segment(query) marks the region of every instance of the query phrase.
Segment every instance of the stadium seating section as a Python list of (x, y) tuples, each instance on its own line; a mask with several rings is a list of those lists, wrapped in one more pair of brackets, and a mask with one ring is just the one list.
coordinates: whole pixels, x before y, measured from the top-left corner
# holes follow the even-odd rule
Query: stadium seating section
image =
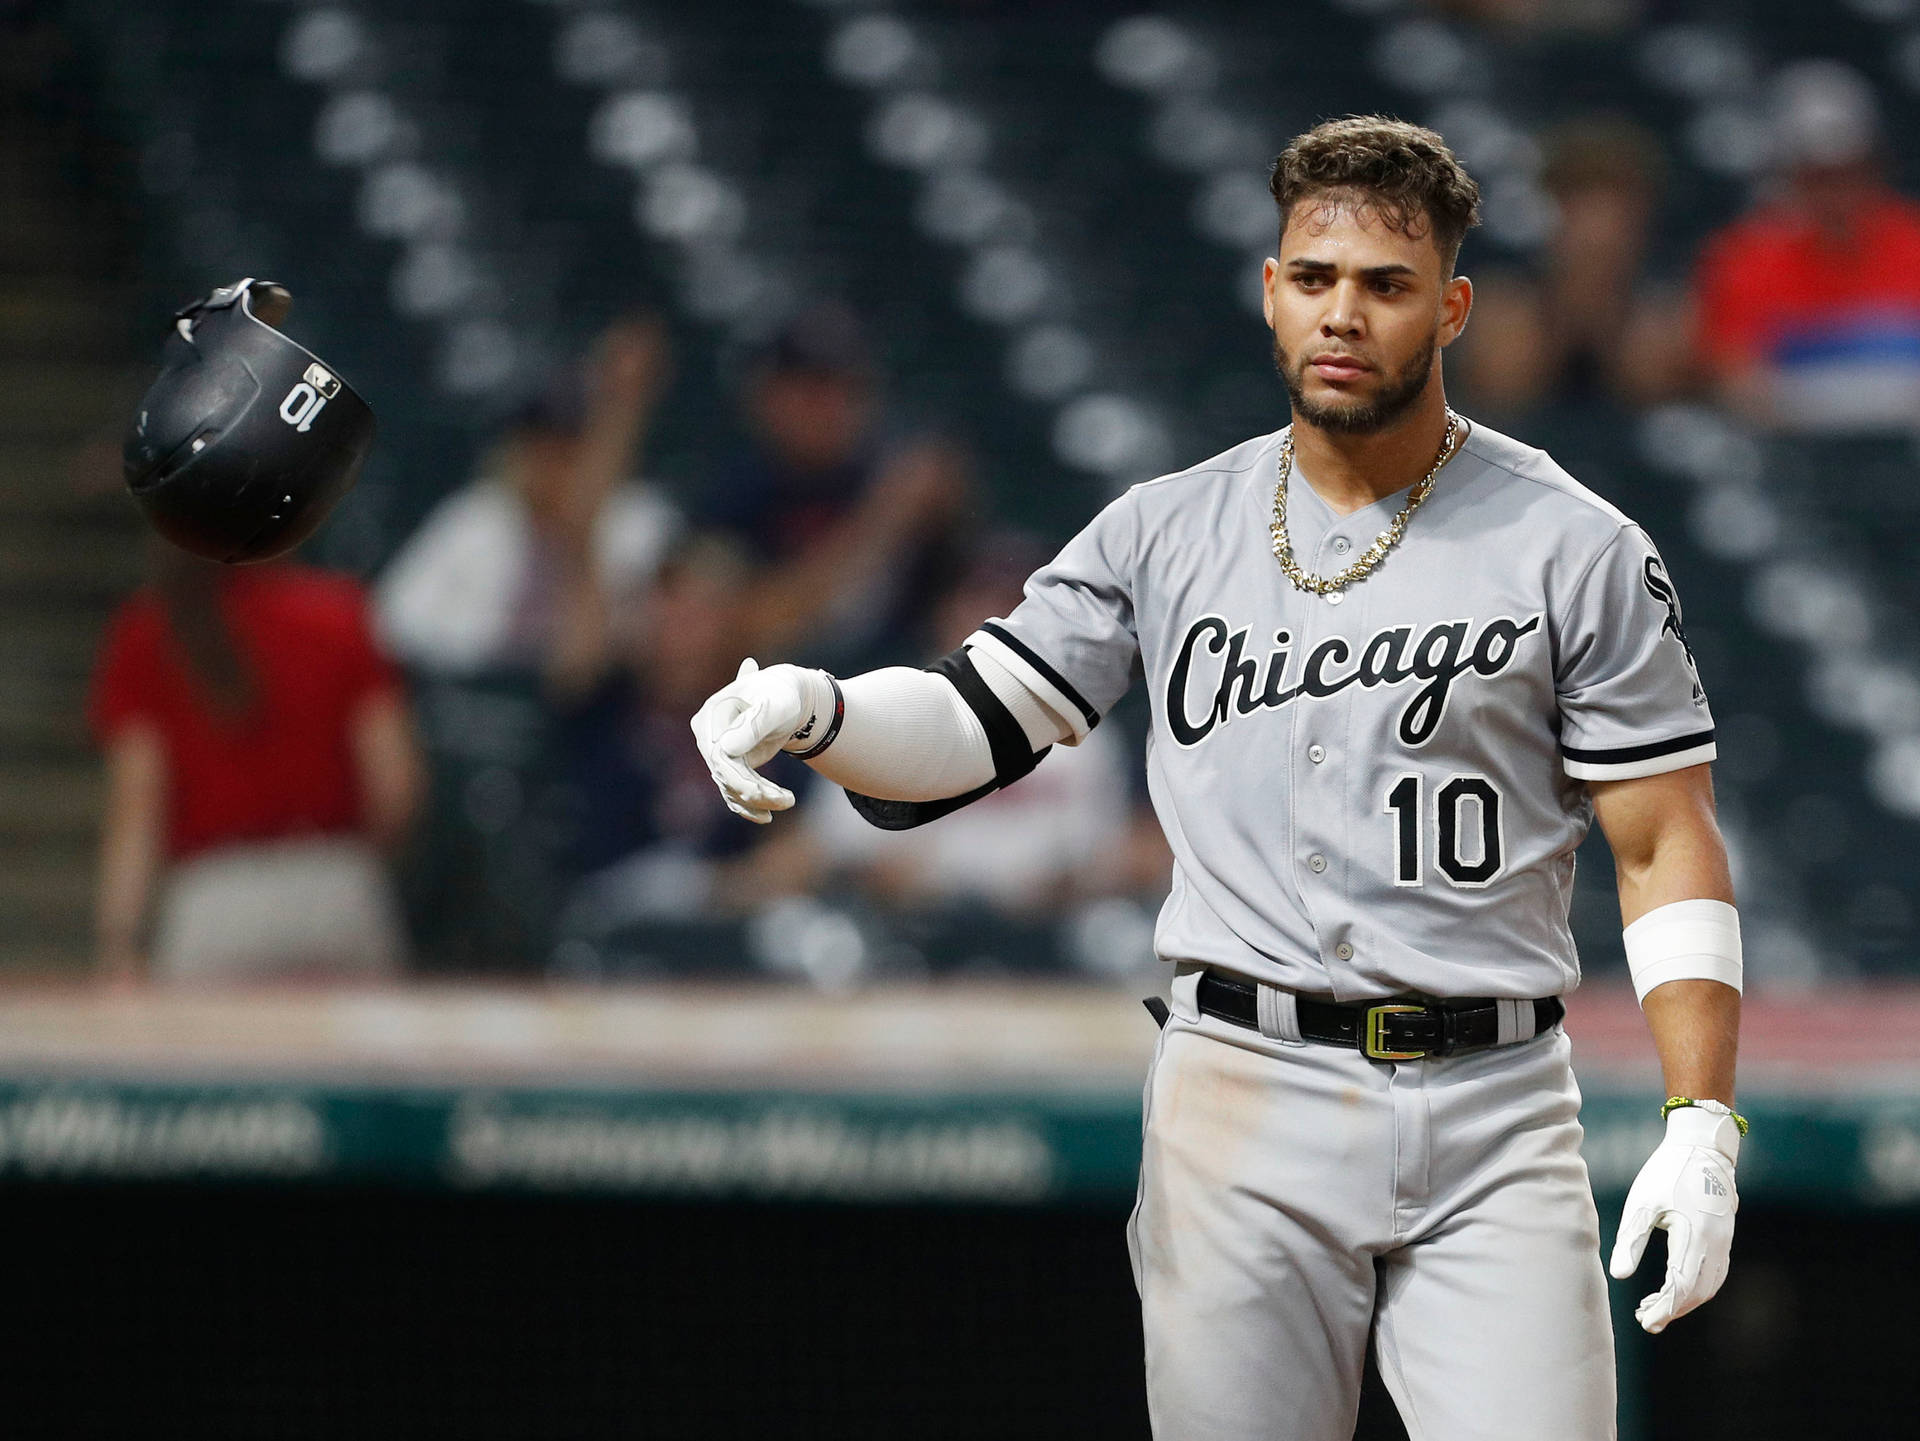
[[(1463, 266), (1521, 264), (1542, 236), (1532, 136), (1554, 120), (1598, 110), (1630, 113), (1664, 138), (1672, 167), (1654, 260), (1679, 275), (1702, 235), (1744, 207), (1754, 173), (1739, 124), (1768, 68), (1796, 54), (1851, 56), (1879, 87), (1893, 137), (1916, 134), (1919, 37), (1898, 5), (1672, 3), (1656, 25), (1623, 33), (1479, 31), (1388, 0), (1186, 5), (1167, 17), (1091, 3), (842, 3), (754, 0), (704, 6), (601, 0), (357, 0), (303, 6), (250, 0), (71, 1), (139, 149), (153, 215), (146, 287), (156, 310), (240, 273), (273, 276), (295, 290), (297, 333), (354, 379), (382, 416), (381, 451), (319, 556), (371, 574), (436, 500), (460, 483), (516, 387), (628, 305), (657, 306), (673, 321), (678, 377), (648, 455), (648, 472), (686, 488), (734, 430), (727, 398), (741, 352), (782, 305), (809, 294), (843, 295), (874, 320), (901, 415), (949, 428), (976, 449), (1001, 513), (1058, 539), (1119, 485), (1209, 454), (1282, 416), (1251, 284), (1272, 223), (1262, 169), (1281, 139), (1326, 115), (1383, 108), (1445, 128), (1488, 185), (1488, 226), (1469, 240)], [(1771, 441), (1697, 406), (1630, 414), (1589, 407), (1530, 417), (1524, 432), (1653, 531), (1687, 600), (1690, 632), (1723, 729), (1722, 805), (1741, 871), (1754, 974), (1776, 984), (1909, 969), (1920, 891), (1912, 859), (1920, 794), (1920, 658), (1914, 651), (1920, 474), (1912, 444)], [(424, 697), (442, 767), (442, 867), (498, 876), (490, 945), (539, 920), (534, 726), (497, 690)], [(1576, 907), (1590, 967), (1620, 964), (1604, 854), (1593, 856)], [(699, 966), (711, 943), (666, 932), (632, 938), (625, 963)], [(1020, 944), (920, 939), (928, 955), (958, 958)], [(1900, 180), (1920, 184), (1920, 146), (1896, 155)]]

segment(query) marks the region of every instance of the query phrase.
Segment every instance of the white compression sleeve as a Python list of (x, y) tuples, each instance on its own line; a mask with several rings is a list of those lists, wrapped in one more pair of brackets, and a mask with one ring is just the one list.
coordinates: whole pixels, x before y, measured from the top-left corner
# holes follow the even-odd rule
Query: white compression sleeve
[(846, 789), (877, 799), (922, 802), (962, 795), (989, 782), (996, 772), (985, 728), (948, 679), (936, 673), (904, 667), (887, 667), (843, 681), (844, 713), (839, 733), (825, 751), (807, 762), (815, 771)]
[(1663, 905), (1645, 913), (1624, 929), (1623, 942), (1636, 994), (1641, 1001), (1656, 986), (1675, 979), (1706, 979), (1720, 981), (1741, 991), (1743, 982), (1742, 948), (1737, 910), (1728, 903), (1707, 899), (1690, 899)]

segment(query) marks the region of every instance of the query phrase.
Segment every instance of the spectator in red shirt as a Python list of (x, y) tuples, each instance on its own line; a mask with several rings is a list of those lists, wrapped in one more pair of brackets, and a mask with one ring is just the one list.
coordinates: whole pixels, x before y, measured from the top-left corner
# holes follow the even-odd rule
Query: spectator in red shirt
[(372, 638), (363, 592), (353, 580), (290, 564), (226, 569), (157, 545), (154, 583), (124, 603), (106, 631), (91, 698), (90, 724), (106, 755), (108, 779), (96, 921), (102, 966), (115, 979), (141, 975), (152, 910), (151, 970), (165, 979), (219, 979), (299, 973), (385, 975), (399, 970), (405, 950), (391, 885), (378, 851), (400, 840), (417, 806), (423, 779), (408, 714), (395, 672)]
[(1829, 433), (1910, 430), (1920, 421), (1920, 207), (1895, 193), (1882, 174), (1877, 106), (1870, 82), (1839, 61), (1818, 60), (1787, 65), (1775, 79), (1775, 142), (1780, 171), (1771, 194), (1751, 213), (1708, 239), (1697, 272), (1700, 353), (1722, 398), (1762, 424), (1785, 430)]

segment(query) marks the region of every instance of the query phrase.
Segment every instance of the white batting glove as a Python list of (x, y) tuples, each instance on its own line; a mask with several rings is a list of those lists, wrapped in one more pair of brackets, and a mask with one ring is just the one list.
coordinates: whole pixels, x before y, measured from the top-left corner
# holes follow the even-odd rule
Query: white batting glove
[(752, 658), (744, 660), (734, 681), (711, 696), (692, 719), (691, 726), (699, 750), (730, 811), (758, 824), (769, 824), (773, 812), (791, 808), (795, 799), (792, 793), (755, 772), (801, 734), (812, 736), (822, 691), (829, 714), (834, 698), (825, 674), (784, 663), (761, 670)]
[(1659, 1291), (1642, 1299), (1635, 1316), (1646, 1332), (1658, 1334), (1670, 1321), (1694, 1309), (1715, 1295), (1727, 1275), (1738, 1200), (1734, 1177), (1741, 1137), (1733, 1117), (1695, 1105), (1671, 1111), (1665, 1138), (1639, 1172), (1629, 1191), (1609, 1268), (1615, 1279), (1626, 1279), (1636, 1270), (1654, 1227), (1668, 1232), (1668, 1259), (1664, 1284)]

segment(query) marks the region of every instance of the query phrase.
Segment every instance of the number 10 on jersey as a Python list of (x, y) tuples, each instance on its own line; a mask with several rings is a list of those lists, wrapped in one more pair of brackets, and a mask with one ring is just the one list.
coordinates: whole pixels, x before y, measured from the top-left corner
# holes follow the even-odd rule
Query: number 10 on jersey
[(1484, 888), (1498, 876), (1503, 863), (1503, 836), (1500, 793), (1484, 775), (1454, 774), (1433, 791), (1431, 824), (1429, 826), (1425, 779), (1418, 772), (1399, 775), (1386, 797), (1384, 810), (1394, 819), (1394, 881), (1398, 886), (1419, 886), (1425, 883), (1424, 865), (1430, 836), (1433, 864), (1451, 885), (1465, 889)]

